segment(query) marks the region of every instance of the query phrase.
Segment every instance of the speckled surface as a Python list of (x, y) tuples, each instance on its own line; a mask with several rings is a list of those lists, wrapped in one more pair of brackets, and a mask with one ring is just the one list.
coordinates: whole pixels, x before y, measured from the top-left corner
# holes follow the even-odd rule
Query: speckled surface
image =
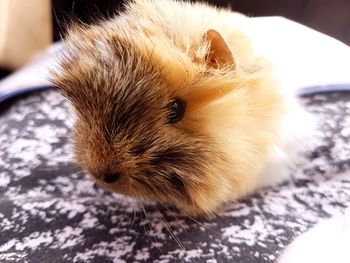
[(263, 190), (238, 202), (230, 204), (215, 217), (193, 219), (182, 215), (172, 209), (150, 204), (142, 207), (134, 200), (107, 192), (97, 186), (73, 163), (69, 136), (72, 120), (66, 101), (56, 91), (44, 91), (4, 105), (0, 109), (0, 262), (205, 262), (209, 263), (220, 262), (274, 262), (284, 248), (293, 239), (322, 219), (341, 212), (350, 204), (350, 173), (349, 169), (350, 139), (350, 95), (332, 94), (303, 99), (306, 108), (317, 116), (321, 129), (314, 143), (314, 151), (309, 154), (310, 161), (293, 175), (293, 180), (276, 187)]

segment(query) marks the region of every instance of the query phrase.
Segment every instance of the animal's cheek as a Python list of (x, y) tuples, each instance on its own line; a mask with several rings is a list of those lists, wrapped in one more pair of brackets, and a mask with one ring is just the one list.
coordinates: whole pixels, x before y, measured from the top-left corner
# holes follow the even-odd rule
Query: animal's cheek
[(74, 159), (77, 164), (82, 168), (87, 169), (87, 154), (86, 150), (80, 142), (76, 141), (73, 144), (74, 155)]

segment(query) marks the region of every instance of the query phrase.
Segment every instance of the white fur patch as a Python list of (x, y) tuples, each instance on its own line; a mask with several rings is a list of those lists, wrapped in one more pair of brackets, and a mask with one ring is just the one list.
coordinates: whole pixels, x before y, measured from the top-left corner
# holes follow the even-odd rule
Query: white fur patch
[(312, 149), (312, 143), (315, 132), (316, 123), (312, 115), (304, 110), (293, 98), (289, 101), (287, 101), (290, 110), (288, 114), (282, 122), (281, 127), (281, 136), (280, 143), (270, 147), (270, 158), (263, 171), (260, 178), (259, 187), (271, 186), (286, 180), (290, 177), (292, 172), (296, 170), (298, 166), (299, 166), (305, 162), (305, 152)]

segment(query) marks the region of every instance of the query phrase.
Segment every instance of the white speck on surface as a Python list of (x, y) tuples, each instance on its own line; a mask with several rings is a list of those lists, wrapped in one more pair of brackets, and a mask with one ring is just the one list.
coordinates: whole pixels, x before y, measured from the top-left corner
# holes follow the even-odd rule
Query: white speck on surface
[(28, 236), (22, 239), (21, 241), (17, 242), (16, 242), (15, 246), (16, 250), (23, 250), (27, 248), (31, 249), (33, 250), (38, 248), (41, 246), (50, 245), (53, 240), (53, 238), (51, 232), (33, 232)]

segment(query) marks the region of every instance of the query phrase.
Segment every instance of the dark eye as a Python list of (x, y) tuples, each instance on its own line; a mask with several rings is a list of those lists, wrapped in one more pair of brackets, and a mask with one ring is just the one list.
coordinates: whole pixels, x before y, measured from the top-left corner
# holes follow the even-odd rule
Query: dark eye
[(168, 108), (169, 112), (168, 117), (168, 123), (172, 123), (173, 124), (179, 122), (183, 117), (185, 113), (185, 106), (186, 106), (184, 101), (178, 98), (175, 98), (170, 104), (169, 102)]

